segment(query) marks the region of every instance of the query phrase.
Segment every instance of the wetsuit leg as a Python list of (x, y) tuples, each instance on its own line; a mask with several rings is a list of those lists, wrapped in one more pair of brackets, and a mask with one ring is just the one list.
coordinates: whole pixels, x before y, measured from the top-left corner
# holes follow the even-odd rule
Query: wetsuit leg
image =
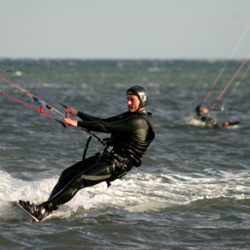
[(97, 155), (90, 157), (73, 165), (70, 167), (69, 167), (62, 172), (59, 179), (57, 183), (53, 189), (48, 200), (52, 198), (54, 196), (61, 190), (74, 178), (79, 174), (94, 165), (98, 157), (98, 155)]
[(42, 204), (43, 206), (53, 210), (57, 209), (59, 206), (71, 200), (80, 189), (98, 184), (100, 182), (109, 180), (111, 176), (111, 169), (110, 165), (106, 162), (105, 161), (103, 162), (99, 162), (93, 166), (75, 176), (71, 181), (67, 183), (67, 185), (56, 194), (47, 201)]

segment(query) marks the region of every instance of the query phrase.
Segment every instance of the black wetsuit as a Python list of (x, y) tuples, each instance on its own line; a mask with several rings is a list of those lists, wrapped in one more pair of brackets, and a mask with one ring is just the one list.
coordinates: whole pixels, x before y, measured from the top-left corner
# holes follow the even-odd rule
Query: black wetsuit
[(194, 118), (197, 120), (204, 122), (206, 127), (214, 128), (218, 128), (222, 126), (221, 124), (220, 124), (214, 119), (207, 115), (208, 116), (204, 116), (204, 114), (202, 106), (200, 106), (200, 105), (196, 107), (196, 116)]
[(128, 112), (123, 113), (117, 116), (111, 117), (106, 119), (102, 119), (79, 112), (78, 115), (83, 121), (78, 121), (78, 126), (83, 127), (91, 131), (111, 133), (111, 136), (108, 141), (107, 145), (102, 153), (98, 153), (71, 166), (63, 171), (48, 200), (42, 204), (46, 209), (53, 210), (72, 199), (77, 192), (82, 188), (92, 186), (104, 181), (110, 184), (110, 182), (125, 175), (134, 166), (139, 167), (141, 164), (141, 159), (155, 136), (152, 115), (144, 110), (145, 111), (132, 113)]
[(204, 116), (200, 114), (197, 114), (194, 118), (203, 122), (204, 122), (206, 127), (217, 128), (217, 127), (221, 127), (222, 125), (220, 124), (214, 119), (208, 116)]

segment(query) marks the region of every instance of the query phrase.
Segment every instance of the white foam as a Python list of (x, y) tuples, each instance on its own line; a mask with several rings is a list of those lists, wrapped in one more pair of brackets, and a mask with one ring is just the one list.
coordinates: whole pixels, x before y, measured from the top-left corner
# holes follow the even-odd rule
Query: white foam
[(205, 122), (202, 121), (194, 118), (195, 117), (191, 116), (186, 118), (186, 123), (187, 125), (191, 125), (195, 126), (204, 127), (206, 125)]
[[(15, 218), (16, 214), (13, 210), (10, 209), (13, 201), (21, 200), (25, 200), (25, 201), (29, 200), (35, 204), (39, 204), (47, 200), (57, 180), (56, 177), (50, 179), (46, 179), (38, 181), (25, 181), (15, 178), (11, 177), (7, 172), (0, 171), (1, 184), (0, 189), (0, 217), (4, 219), (8, 219)], [(75, 212), (80, 205), (86, 209), (90, 208), (89, 202), (89, 198), (88, 194), (85, 190), (81, 190), (67, 205), (63, 210), (65, 212), (70, 211)]]
[[(156, 175), (143, 172), (136, 172), (132, 171), (122, 179), (114, 181), (108, 189), (106, 183), (101, 183), (95, 186), (80, 190), (73, 199), (54, 213), (54, 216), (64, 217), (80, 210), (81, 214), (84, 210), (117, 208), (126, 210), (130, 212), (150, 212), (158, 211), (178, 205), (185, 205), (197, 200), (224, 197), (228, 197), (238, 199), (244, 199), (249, 198), (250, 188), (248, 184), (250, 181), (250, 177), (248, 171), (228, 172), (219, 170), (205, 169), (202, 174), (199, 172), (190, 174), (184, 173), (168, 173)], [(15, 218), (16, 214), (10, 210), (10, 201), (22, 199), (31, 201), (38, 204), (46, 200), (57, 181), (57, 177), (36, 181), (26, 181), (11, 177), (7, 172), (0, 172), (1, 183), (0, 190), (0, 217), (4, 219), (7, 218)]]

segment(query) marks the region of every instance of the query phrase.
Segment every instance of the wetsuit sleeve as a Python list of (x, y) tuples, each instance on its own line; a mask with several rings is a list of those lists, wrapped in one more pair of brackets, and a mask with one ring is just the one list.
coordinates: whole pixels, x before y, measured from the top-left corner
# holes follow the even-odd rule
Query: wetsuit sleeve
[(139, 129), (146, 129), (148, 128), (148, 124), (145, 119), (141, 117), (133, 116), (128, 118), (120, 120), (108, 121), (101, 121), (103, 120), (95, 121), (78, 121), (78, 125), (79, 127), (83, 127), (92, 131), (98, 132), (113, 133), (127, 133), (132, 132)]
[(121, 115), (114, 116), (109, 118), (105, 118), (105, 119), (92, 116), (89, 115), (81, 112), (78, 112), (78, 115), (77, 115), (81, 120), (86, 121), (102, 121), (104, 122), (115, 121), (119, 120)]

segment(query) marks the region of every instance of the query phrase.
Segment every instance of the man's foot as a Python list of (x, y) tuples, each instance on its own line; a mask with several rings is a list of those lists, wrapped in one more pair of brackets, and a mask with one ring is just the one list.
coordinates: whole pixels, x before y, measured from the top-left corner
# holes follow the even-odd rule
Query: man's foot
[(231, 126), (239, 124), (241, 122), (238, 120), (230, 120), (232, 121), (228, 121), (224, 122), (223, 127)]
[(29, 201), (25, 201), (19, 200), (19, 204), (27, 211), (35, 217), (40, 221), (42, 220), (52, 212), (52, 211), (47, 210), (43, 205), (35, 205), (33, 204)]

